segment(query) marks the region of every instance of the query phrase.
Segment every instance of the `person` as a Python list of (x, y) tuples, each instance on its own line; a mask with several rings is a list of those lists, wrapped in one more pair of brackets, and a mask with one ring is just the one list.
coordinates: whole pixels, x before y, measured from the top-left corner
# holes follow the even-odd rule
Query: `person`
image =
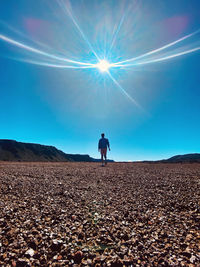
[(105, 135), (103, 132), (101, 135), (101, 139), (99, 141), (98, 145), (98, 149), (101, 154), (101, 158), (102, 166), (104, 166), (103, 164), (104, 162), (104, 158), (105, 160), (105, 166), (107, 163), (107, 148), (108, 148), (110, 152), (110, 147), (109, 140), (103, 136), (105, 136)]

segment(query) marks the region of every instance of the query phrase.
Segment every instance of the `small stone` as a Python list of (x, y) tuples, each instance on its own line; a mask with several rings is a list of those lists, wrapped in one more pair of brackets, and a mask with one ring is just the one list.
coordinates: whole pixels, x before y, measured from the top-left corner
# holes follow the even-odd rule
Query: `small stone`
[(183, 254), (182, 255), (188, 258), (192, 257), (191, 256), (191, 253), (185, 251), (181, 253)]
[(56, 255), (52, 258), (55, 260), (61, 260), (62, 259), (62, 255)]
[(29, 267), (30, 266), (25, 260), (21, 259), (19, 259), (16, 263), (16, 267)]
[(31, 248), (27, 250), (25, 254), (26, 255), (30, 256), (31, 258), (33, 256), (35, 252), (33, 252), (35, 251)]
[(190, 259), (190, 262), (193, 263), (195, 262), (196, 258), (193, 254)]
[(91, 259), (87, 259), (87, 264), (90, 265), (92, 264), (92, 260)]
[(61, 260), (62, 259), (62, 255), (58, 255), (57, 258), (57, 260)]
[(121, 259), (117, 259), (111, 263), (111, 267), (123, 267), (123, 263)]
[(62, 241), (58, 240), (53, 240), (52, 245), (51, 243), (50, 249), (53, 251), (60, 251), (62, 247), (63, 243), (62, 245)]
[(30, 241), (28, 244), (28, 246), (34, 250), (38, 249), (37, 248), (38, 242), (34, 241)]
[(87, 260), (83, 259), (82, 258), (81, 264), (86, 265), (84, 266), (88, 265)]
[(78, 239), (81, 239), (81, 241), (84, 237), (83, 231), (82, 233), (81, 231), (78, 235)]
[(80, 264), (83, 257), (83, 252), (81, 251), (77, 251), (74, 255), (74, 262), (78, 264)]

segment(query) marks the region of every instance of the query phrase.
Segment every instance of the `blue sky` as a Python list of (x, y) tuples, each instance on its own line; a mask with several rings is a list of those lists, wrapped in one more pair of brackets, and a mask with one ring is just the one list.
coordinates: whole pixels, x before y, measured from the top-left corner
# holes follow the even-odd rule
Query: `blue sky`
[[(200, 2), (195, 0), (141, 1), (108, 0), (103, 1), (91, 0), (56, 1), (14, 0), (10, 1), (2, 0), (0, 4), (0, 68), (0, 138), (53, 145), (67, 153), (75, 153), (88, 154), (94, 157), (99, 157), (97, 146), (98, 140), (102, 131), (109, 138), (111, 146), (109, 157), (115, 160), (138, 160), (167, 158), (176, 154), (200, 152), (199, 134), (200, 130), (200, 84), (199, 69), (200, 65), (200, 32)], [(164, 46), (191, 34), (191, 36), (166, 49), (138, 60), (129, 62), (120, 67), (111, 67), (109, 71), (116, 83), (110, 77), (107, 72), (101, 72), (96, 68), (81, 69), (66, 68), (57, 60), (20, 47), (16, 42), (50, 54), (76, 61), (94, 64), (98, 63), (97, 55), (99, 59), (106, 58), (111, 64), (136, 57)], [(178, 56), (173, 56), (193, 49), (197, 50)], [(175, 57), (166, 60), (170, 55)], [(62, 65), (58, 68), (51, 65)], [(50, 66), (41, 66), (45, 63)]]

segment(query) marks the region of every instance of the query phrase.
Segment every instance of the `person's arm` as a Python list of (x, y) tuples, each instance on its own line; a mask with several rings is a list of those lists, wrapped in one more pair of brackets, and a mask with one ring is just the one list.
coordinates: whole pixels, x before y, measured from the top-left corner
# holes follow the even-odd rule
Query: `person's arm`
[(99, 139), (98, 146), (98, 151), (100, 151), (100, 141)]

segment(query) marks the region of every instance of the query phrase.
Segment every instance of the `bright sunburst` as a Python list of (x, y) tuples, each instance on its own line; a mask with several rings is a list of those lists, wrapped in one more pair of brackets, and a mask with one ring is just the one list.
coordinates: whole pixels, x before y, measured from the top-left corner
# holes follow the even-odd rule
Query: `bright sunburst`
[(102, 72), (107, 72), (111, 66), (111, 64), (106, 60), (100, 60), (99, 63), (96, 64), (96, 67)]

